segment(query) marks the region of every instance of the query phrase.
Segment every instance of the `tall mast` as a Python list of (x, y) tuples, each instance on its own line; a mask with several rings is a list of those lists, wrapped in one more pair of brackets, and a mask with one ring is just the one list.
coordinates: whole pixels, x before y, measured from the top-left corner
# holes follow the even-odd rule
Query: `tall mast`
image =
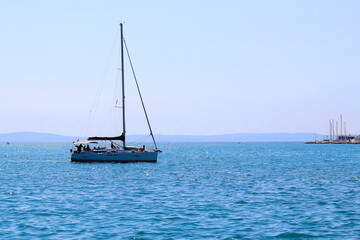
[(340, 134), (342, 137), (343, 133), (343, 127), (342, 114), (340, 114)]
[(122, 106), (123, 124), (123, 130), (122, 134), (124, 138), (123, 141), (123, 146), (125, 149), (126, 144), (125, 143), (125, 135), (126, 131), (125, 126), (125, 96), (124, 79), (124, 62), (123, 45), (123, 25), (124, 24), (120, 23), (120, 30), (121, 40), (120, 38), (121, 44), (121, 68), (122, 86)]
[(346, 126), (346, 122), (344, 120), (344, 135), (346, 136), (347, 135)]

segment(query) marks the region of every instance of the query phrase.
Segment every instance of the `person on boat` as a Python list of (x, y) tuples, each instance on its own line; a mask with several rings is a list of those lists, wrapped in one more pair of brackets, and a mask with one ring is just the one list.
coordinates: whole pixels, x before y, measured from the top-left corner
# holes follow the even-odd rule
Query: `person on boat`
[(88, 145), (87, 144), (84, 150), (86, 151), (90, 151), (90, 146)]
[(145, 145), (143, 145), (143, 147), (139, 149), (140, 152), (144, 152), (145, 150)]
[(116, 148), (113, 142), (111, 142), (111, 149), (115, 149)]
[(80, 153), (82, 149), (82, 144), (81, 144), (77, 146), (77, 152)]

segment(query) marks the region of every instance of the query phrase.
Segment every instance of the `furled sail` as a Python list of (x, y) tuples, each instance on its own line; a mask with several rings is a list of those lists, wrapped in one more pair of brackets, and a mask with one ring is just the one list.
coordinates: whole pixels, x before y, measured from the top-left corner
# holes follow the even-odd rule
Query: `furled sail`
[(93, 137), (89, 137), (88, 139), (89, 141), (92, 140), (106, 140), (110, 141), (115, 140), (120, 140), (124, 142), (125, 140), (125, 136), (123, 133), (121, 136), (111, 137), (96, 137), (98, 136)]

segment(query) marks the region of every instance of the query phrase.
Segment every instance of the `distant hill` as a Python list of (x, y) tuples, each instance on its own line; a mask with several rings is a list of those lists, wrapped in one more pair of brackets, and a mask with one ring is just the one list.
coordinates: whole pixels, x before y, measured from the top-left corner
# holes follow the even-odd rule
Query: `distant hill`
[(13, 133), (10, 133), (0, 134), (0, 142), (72, 142), (78, 139), (80, 137), (61, 136), (63, 135), (53, 134), (44, 133), (26, 132), (17, 132)]
[[(302, 142), (314, 140), (314, 133), (240, 133), (236, 134), (228, 134), (204, 136), (198, 135), (155, 135), (156, 141), (159, 142)], [(66, 136), (55, 134), (42, 133), (28, 132), (18, 132), (12, 133), (0, 134), (0, 142), (72, 142), (78, 139), (83, 140), (87, 138), (83, 137), (76, 137)], [(128, 135), (126, 140), (130, 142), (137, 141), (143, 138), (144, 135)], [(317, 139), (322, 139), (326, 136), (318, 134)], [(151, 138), (147, 138), (142, 141), (151, 141)]]
[[(156, 140), (160, 142), (304, 142), (314, 140), (314, 133), (238, 133), (236, 134), (232, 134), (212, 135), (208, 136), (190, 135), (156, 135)], [(322, 139), (326, 136), (317, 134), (317, 139)]]

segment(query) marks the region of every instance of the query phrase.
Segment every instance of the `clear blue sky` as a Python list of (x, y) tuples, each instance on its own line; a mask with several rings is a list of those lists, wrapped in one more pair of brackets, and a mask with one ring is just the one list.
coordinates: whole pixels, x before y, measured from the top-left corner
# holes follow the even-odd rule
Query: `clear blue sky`
[[(125, 33), (155, 134), (213, 134), (251, 132), (309, 132), (328, 133), (328, 118), (337, 119), (341, 112), (347, 122), (348, 132), (360, 133), (360, 111), (359, 107), (360, 65), (360, 2), (323, 0), (311, 1), (266, 0), (261, 1), (69, 1), (0, 1), (0, 80), (0, 132), (31, 131), (75, 135), (82, 134), (100, 81), (116, 35), (119, 22), (125, 21)], [(130, 82), (127, 96), (128, 110), (128, 134), (146, 133), (136, 94)], [(104, 129), (93, 134), (109, 134)], [(116, 71), (114, 66), (109, 72)]]

